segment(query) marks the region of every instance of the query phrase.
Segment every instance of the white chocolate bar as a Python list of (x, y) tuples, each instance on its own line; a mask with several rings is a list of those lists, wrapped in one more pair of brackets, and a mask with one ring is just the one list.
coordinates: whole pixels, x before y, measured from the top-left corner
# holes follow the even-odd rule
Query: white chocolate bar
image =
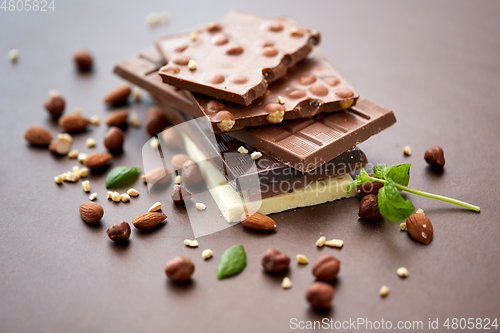
[(191, 140), (183, 134), (186, 152), (189, 156), (199, 164), (201, 170), (206, 183), (213, 198), (227, 222), (239, 222), (242, 214), (246, 211), (257, 211), (263, 214), (267, 215), (297, 208), (316, 205), (340, 199), (352, 197), (358, 193), (353, 189), (347, 195), (346, 191), (347, 187), (353, 180), (349, 174), (337, 177), (333, 177), (317, 181), (305, 187), (289, 192), (266, 198), (256, 201), (247, 201), (230, 186), (222, 173), (211, 163)]

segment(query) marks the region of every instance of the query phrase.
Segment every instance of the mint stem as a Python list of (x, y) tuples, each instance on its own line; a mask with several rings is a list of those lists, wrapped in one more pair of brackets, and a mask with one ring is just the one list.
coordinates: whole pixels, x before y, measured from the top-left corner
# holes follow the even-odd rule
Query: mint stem
[[(427, 197), (451, 203), (465, 207), (474, 211), (480, 212), (480, 207), (471, 204), (458, 200), (447, 197), (426, 192), (414, 189), (395, 183), (394, 183), (397, 188), (408, 192)], [(372, 181), (376, 181), (384, 183), (386, 182), (385, 180), (377, 178), (369, 177)]]

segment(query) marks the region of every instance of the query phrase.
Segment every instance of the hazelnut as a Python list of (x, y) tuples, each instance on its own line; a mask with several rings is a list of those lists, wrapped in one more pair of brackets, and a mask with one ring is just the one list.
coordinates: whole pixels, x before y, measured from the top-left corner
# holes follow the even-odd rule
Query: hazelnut
[(44, 108), (54, 117), (58, 117), (62, 115), (64, 111), (65, 107), (65, 99), (61, 96), (57, 94), (58, 95), (50, 95), (47, 99), (44, 104)]
[(186, 257), (176, 257), (167, 263), (165, 267), (165, 272), (167, 277), (176, 282), (181, 282), (189, 280), (195, 269), (194, 263), (190, 259)]
[(156, 114), (155, 114), (151, 116), (148, 116), (145, 122), (145, 128), (148, 134), (152, 136), (155, 136), (164, 130), (165, 127), (168, 126), (168, 122), (167, 118), (162, 115)]
[(182, 179), (184, 183), (188, 185), (193, 186), (200, 184), (204, 180), (200, 169), (197, 163), (193, 160), (188, 160), (183, 164), (182, 169)]
[(105, 135), (104, 138), (103, 142), (105, 147), (110, 151), (121, 151), (123, 146), (124, 140), (124, 135), (123, 131), (119, 128), (114, 126), (112, 126)]
[(107, 230), (107, 234), (108, 236), (112, 241), (119, 242), (127, 241), (129, 238), (131, 234), (131, 230), (130, 226), (127, 222), (123, 221), (120, 222), (110, 226)]
[(385, 185), (381, 182), (375, 181), (369, 181), (361, 185), (356, 186), (356, 191), (363, 197), (369, 194), (378, 195), (379, 190)]
[(212, 121), (216, 123), (217, 126), (221, 132), (227, 132), (231, 130), (235, 123), (235, 119), (232, 113), (224, 110), (216, 113), (214, 117), (213, 116)]
[(166, 146), (176, 150), (182, 150), (184, 145), (182, 137), (175, 128), (169, 127), (165, 127), (160, 136), (162, 141)]
[(424, 158), (429, 165), (434, 168), (443, 168), (445, 164), (444, 152), (442, 148), (438, 146), (433, 146), (426, 151), (424, 155)]
[(290, 263), (290, 257), (283, 253), (277, 250), (273, 249), (268, 249), (264, 254), (261, 261), (262, 265), (267, 272), (274, 273), (279, 273), (287, 269)]
[(313, 266), (312, 271), (313, 275), (318, 279), (316, 280), (328, 282), (334, 279), (337, 275), (340, 269), (340, 261), (333, 256), (329, 255), (324, 255), (317, 259), (317, 260)]
[(372, 194), (368, 194), (362, 198), (360, 203), (358, 215), (360, 218), (368, 220), (378, 220), (382, 217), (379, 210), (378, 203), (378, 199), (376, 195)]
[(193, 194), (184, 187), (181, 185), (175, 184), (173, 187), (171, 194), (171, 197), (174, 203), (178, 205), (183, 205), (193, 197)]
[(191, 159), (188, 155), (182, 154), (177, 154), (172, 157), (171, 162), (172, 165), (176, 170), (180, 170), (187, 161), (191, 160)]
[(306, 298), (313, 308), (324, 309), (329, 307), (333, 299), (334, 294), (334, 290), (333, 286), (327, 283), (323, 282), (315, 282), (310, 285), (306, 292)]
[(73, 59), (79, 71), (83, 72), (90, 71), (92, 67), (93, 63), (93, 57), (91, 53), (87, 50), (83, 49), (79, 49), (73, 54)]
[(411, 215), (406, 219), (406, 226), (407, 230), (413, 238), (417, 241), (426, 245), (430, 243), (433, 237), (433, 226), (429, 218), (422, 213), (415, 213)]

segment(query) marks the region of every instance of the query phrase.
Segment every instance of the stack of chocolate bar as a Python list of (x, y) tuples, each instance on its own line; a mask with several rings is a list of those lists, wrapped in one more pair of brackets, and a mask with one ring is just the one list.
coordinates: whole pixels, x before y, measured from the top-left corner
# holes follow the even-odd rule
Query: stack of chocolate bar
[[(392, 111), (361, 97), (316, 47), (320, 40), (320, 33), (300, 26), (289, 18), (267, 18), (236, 11), (231, 12), (218, 23), (210, 23), (204, 28), (189, 32), (158, 38), (154, 46), (116, 64), (115, 72), (127, 80), (146, 90), (153, 96), (164, 113), (176, 124), (199, 118), (197, 133), (191, 128), (183, 134), (187, 154), (199, 163), (203, 160), (212, 161), (202, 166), (203, 177), (227, 222), (239, 220), (242, 212), (254, 202), (259, 202), (258, 211), (267, 214), (326, 202), (355, 195), (354, 191), (346, 194), (346, 186), (353, 180), (349, 174), (367, 164), (365, 154), (355, 146), (395, 123), (396, 119)], [(258, 181), (244, 181), (248, 178)]]

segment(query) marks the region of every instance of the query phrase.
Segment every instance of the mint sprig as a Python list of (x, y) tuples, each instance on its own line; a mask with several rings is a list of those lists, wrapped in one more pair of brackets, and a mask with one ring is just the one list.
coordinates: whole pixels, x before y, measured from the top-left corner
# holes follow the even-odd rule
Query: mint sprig
[(408, 187), (410, 176), (410, 170), (411, 164), (406, 163), (391, 166), (384, 164), (378, 165), (373, 167), (374, 175), (372, 178), (363, 168), (356, 179), (347, 187), (347, 193), (356, 186), (358, 186), (370, 181), (376, 181), (384, 183), (384, 187), (379, 190), (378, 195), (378, 202), (380, 213), (384, 216), (393, 221), (399, 221), (404, 219), (411, 215), (415, 209), (410, 200), (405, 200), (401, 195), (402, 190), (415, 194), (459, 205), (474, 211), (480, 212), (480, 207), (459, 200), (418, 190)]

